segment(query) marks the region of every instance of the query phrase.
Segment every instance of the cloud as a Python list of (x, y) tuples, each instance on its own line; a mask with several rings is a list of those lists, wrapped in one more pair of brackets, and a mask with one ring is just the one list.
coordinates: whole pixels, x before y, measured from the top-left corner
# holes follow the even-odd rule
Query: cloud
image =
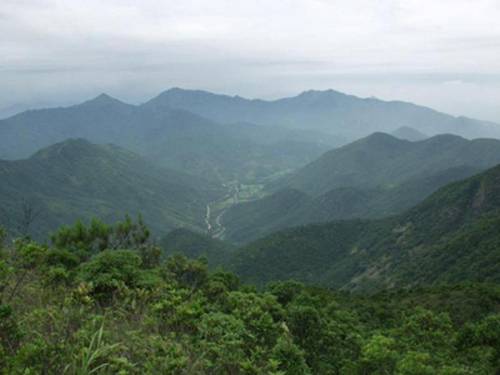
[(444, 85), (453, 86), (463, 85), (464, 83), (464, 81), (463, 81), (459, 79), (455, 80), (451, 80), (443, 82)]
[[(30, 101), (34, 95), (63, 96), (72, 95), (76, 101), (89, 93), (113, 90), (122, 96), (139, 99), (169, 85), (196, 87), (264, 97), (284, 93), (296, 88), (308, 89), (316, 85), (318, 76), (338, 77), (324, 83), (335, 85), (340, 74), (353, 79), (352, 88), (358, 87), (354, 79), (362, 74), (378, 75), (388, 81), (391, 77), (449, 74), (460, 77), (469, 74), (500, 75), (500, 6), (498, 0), (285, 0), (279, 1), (257, 0), (186, 0), (182, 1), (164, 0), (2, 0), (0, 11), (0, 79), (9, 93), (0, 93), (0, 104), (9, 105), (9, 101)], [(404, 99), (412, 100), (412, 87), (408, 86)], [(372, 94), (380, 96), (378, 87), (374, 85)]]

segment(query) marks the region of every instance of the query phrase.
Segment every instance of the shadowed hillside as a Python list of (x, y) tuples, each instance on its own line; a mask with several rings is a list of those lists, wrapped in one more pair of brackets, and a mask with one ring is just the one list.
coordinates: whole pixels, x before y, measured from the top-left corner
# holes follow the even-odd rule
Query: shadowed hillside
[[(179, 172), (157, 167), (133, 153), (112, 145), (98, 146), (81, 139), (72, 139), (41, 150), (26, 160), (0, 161), (0, 205), (4, 213), (1, 219), (3, 225), (15, 232), (29, 229), (29, 233), (45, 239), (49, 232), (61, 225), (71, 223), (79, 218), (86, 219), (96, 216), (109, 221), (114, 221), (126, 214), (132, 215), (143, 214), (145, 222), (158, 234), (179, 226), (185, 226), (202, 229), (206, 203), (220, 194), (219, 188), (203, 180)], [(23, 218), (28, 204), (37, 216), (29, 228), (23, 228), (27, 224)]]

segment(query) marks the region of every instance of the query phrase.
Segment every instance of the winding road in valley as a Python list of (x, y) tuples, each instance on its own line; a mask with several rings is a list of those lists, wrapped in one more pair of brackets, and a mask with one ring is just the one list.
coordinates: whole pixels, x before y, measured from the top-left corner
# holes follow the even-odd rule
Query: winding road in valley
[[(228, 187), (228, 191), (226, 195), (220, 199), (207, 204), (206, 209), (205, 224), (206, 222), (207, 233), (214, 238), (223, 239), (226, 229), (223, 224), (222, 218), (226, 211), (232, 206), (239, 202), (239, 193), (240, 191), (238, 182), (229, 186)], [(213, 218), (215, 211), (214, 207), (218, 204), (224, 203), (222, 202), (227, 202), (219, 212), (217, 212), (214, 219)]]
[(212, 229), (212, 227), (210, 221), (210, 212), (211, 214), (210, 208), (210, 204), (207, 204), (206, 207), (206, 212), (205, 221), (207, 228), (207, 232), (210, 233)]

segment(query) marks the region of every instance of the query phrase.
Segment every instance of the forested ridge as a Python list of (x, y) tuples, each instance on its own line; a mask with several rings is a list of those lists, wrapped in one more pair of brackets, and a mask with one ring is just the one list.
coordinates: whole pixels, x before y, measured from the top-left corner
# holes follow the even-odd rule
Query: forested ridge
[(220, 269), (209, 272), (205, 259), (191, 260), (178, 255), (162, 259), (162, 250), (149, 239), (149, 232), (142, 222), (128, 219), (110, 226), (96, 220), (88, 224), (78, 223), (71, 227), (64, 227), (53, 234), (50, 244), (40, 244), (23, 237), (7, 243), (3, 231), (0, 264), (0, 369), (5, 374), (57, 373), (76, 374), (142, 374), (147, 373), (186, 374), (494, 374), (500, 370), (500, 288), (496, 285), (464, 283), (430, 288), (386, 291), (370, 295), (356, 294), (309, 287), (295, 281), (272, 283), (259, 290), (241, 283), (237, 276)]
[(411, 209), (396, 216), (375, 220), (342, 220), (287, 229), (270, 234), (239, 249), (234, 254), (231, 266), (244, 280), (262, 285), (270, 281), (292, 279), (324, 286), (354, 290), (377, 290), (385, 288), (408, 287), (446, 283), (458, 283), (464, 280), (499, 283), (500, 279), (500, 165), (474, 176), (445, 186)]
[(443, 186), (477, 174), (500, 163), (500, 141), (493, 139), (480, 139), (468, 140), (452, 134), (442, 134), (414, 142), (399, 139), (391, 135), (379, 132), (325, 153), (317, 159), (301, 168), (267, 183), (264, 190), (272, 194), (256, 200), (235, 205), (223, 216), (227, 227), (225, 238), (241, 245), (281, 229), (307, 224), (346, 219), (367, 219), (380, 218), (399, 214), (416, 205)]

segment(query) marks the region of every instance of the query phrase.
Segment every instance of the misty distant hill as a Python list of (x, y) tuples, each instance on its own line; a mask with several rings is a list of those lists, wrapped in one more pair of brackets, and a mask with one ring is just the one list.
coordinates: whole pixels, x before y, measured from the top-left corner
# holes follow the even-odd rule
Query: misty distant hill
[(500, 126), (485, 122), (446, 115), (427, 108), (401, 102), (387, 102), (372, 98), (364, 99), (334, 91), (308, 91), (294, 97), (271, 101), (255, 100), (176, 88), (167, 91), (141, 105), (130, 105), (104, 94), (83, 103), (69, 107), (33, 110), (24, 112), (0, 121), (0, 158), (13, 160), (27, 157), (39, 149), (70, 138), (84, 138), (95, 143), (113, 143), (136, 152), (160, 165), (218, 181), (242, 180), (253, 181), (303, 166), (327, 150), (377, 131), (392, 132), (404, 139), (416, 140), (426, 134), (451, 133), (469, 137), (500, 137)]
[(136, 152), (160, 165), (219, 181), (237, 178), (242, 179), (248, 178), (253, 179), (303, 165), (339, 143), (332, 137), (327, 137), (310, 132), (289, 130), (277, 127), (263, 130), (258, 126), (242, 123), (227, 125), (222, 125), (182, 109), (162, 108), (129, 105), (102, 93), (102, 95), (81, 104), (69, 107), (27, 111), (4, 120), (0, 120), (0, 159), (14, 159), (25, 158), (39, 149), (70, 138), (83, 138), (95, 143), (113, 143)]
[(269, 101), (257, 99), (251, 100), (236, 96), (221, 95), (199, 90), (185, 90), (173, 87), (143, 105), (155, 109), (173, 108), (185, 109), (218, 122), (227, 123), (242, 121), (263, 125), (277, 125), (295, 128), (312, 129), (344, 136), (352, 140), (379, 131), (390, 133), (402, 127), (409, 127), (428, 135), (447, 133), (457, 134), (467, 138), (488, 137), (500, 137), (500, 125), (462, 117), (455, 117), (415, 104), (398, 101), (385, 101), (374, 98), (361, 98), (332, 90), (322, 91), (309, 90), (296, 96)]
[(336, 188), (353, 187), (362, 188), (391, 187), (413, 178), (420, 178), (432, 175), (450, 168), (465, 166), (484, 169), (500, 163), (500, 140), (490, 139), (480, 139), (468, 140), (458, 136), (447, 134), (439, 135), (417, 142), (402, 140), (385, 133), (375, 133), (369, 136), (325, 153), (321, 157), (293, 173), (275, 182), (273, 188), (293, 188), (314, 196), (318, 196)]
[(28, 204), (37, 214), (28, 232), (38, 238), (44, 238), (62, 224), (70, 224), (79, 219), (87, 219), (98, 217), (109, 222), (122, 219), (125, 214), (135, 215), (142, 214), (147, 225), (151, 227), (156, 235), (181, 226), (204, 230), (205, 203), (220, 194), (219, 188), (202, 179), (171, 170), (157, 167), (133, 153), (112, 145), (96, 145), (82, 139), (72, 139), (40, 150), (28, 159), (12, 161), (0, 161), (0, 223), (14, 234), (21, 230), (24, 218), (23, 205)]

